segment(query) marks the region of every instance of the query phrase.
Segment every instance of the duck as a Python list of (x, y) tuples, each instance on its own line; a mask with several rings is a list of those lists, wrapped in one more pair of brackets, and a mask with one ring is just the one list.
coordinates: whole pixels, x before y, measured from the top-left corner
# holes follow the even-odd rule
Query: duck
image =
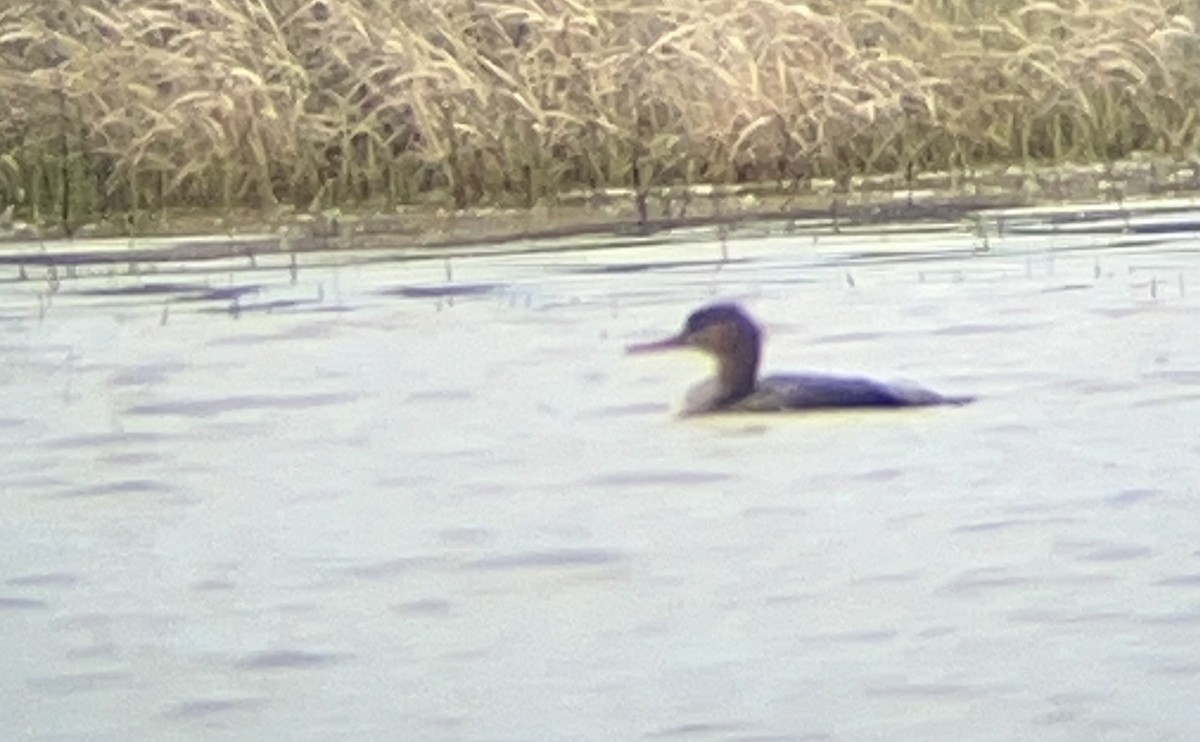
[(943, 405), (960, 406), (976, 401), (973, 396), (947, 396), (920, 386), (898, 382), (884, 382), (862, 377), (813, 373), (758, 375), (764, 337), (759, 326), (744, 309), (735, 303), (718, 303), (705, 306), (691, 313), (680, 332), (658, 341), (629, 345), (626, 350), (631, 354), (644, 354), (680, 349), (692, 349), (704, 352), (716, 360), (717, 372), (715, 377), (695, 387), (688, 392), (683, 416), (728, 412), (773, 412), (871, 408), (890, 409)]

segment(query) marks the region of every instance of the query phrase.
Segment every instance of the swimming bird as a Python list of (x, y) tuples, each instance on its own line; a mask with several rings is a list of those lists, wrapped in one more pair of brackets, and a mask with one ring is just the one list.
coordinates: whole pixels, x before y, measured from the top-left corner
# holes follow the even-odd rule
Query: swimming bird
[(699, 349), (714, 357), (717, 362), (716, 377), (693, 388), (688, 395), (685, 415), (721, 412), (765, 412), (846, 408), (891, 408), (938, 405), (962, 405), (973, 401), (973, 397), (947, 397), (919, 386), (882, 382), (860, 377), (816, 374), (792, 374), (757, 377), (763, 339), (761, 330), (751, 317), (736, 304), (722, 303), (703, 307), (689, 316), (681, 332), (659, 341), (628, 346), (628, 353), (645, 353), (681, 348)]

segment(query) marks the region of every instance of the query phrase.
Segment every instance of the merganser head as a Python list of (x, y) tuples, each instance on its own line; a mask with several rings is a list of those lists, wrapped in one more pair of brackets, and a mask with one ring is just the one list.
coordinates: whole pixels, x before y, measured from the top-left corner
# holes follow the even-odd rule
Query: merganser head
[(761, 332), (758, 326), (741, 308), (734, 304), (723, 303), (708, 306), (691, 313), (679, 334), (654, 342), (628, 346), (627, 351), (631, 353), (646, 353), (678, 348), (692, 348), (701, 350), (713, 356), (718, 362), (717, 380), (721, 388), (716, 402), (727, 402), (743, 397), (753, 391), (759, 363)]
[(701, 308), (690, 315), (680, 333), (656, 342), (628, 346), (629, 353), (644, 353), (679, 348), (695, 348), (720, 358), (744, 356), (749, 349), (754, 349), (756, 357), (761, 335), (760, 328), (737, 304), (716, 304)]

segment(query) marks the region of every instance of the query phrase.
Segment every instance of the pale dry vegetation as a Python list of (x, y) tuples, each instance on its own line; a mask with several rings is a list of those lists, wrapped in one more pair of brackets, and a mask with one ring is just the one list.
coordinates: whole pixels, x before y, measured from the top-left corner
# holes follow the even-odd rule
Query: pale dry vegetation
[(183, 206), (218, 209), (340, 206), (381, 208), (422, 201), (459, 206), (484, 203), (531, 204), (574, 189), (773, 180), (800, 189), (811, 177), (968, 168), (990, 162), (1112, 161), (1142, 149), (1185, 158), (1200, 148), (1200, 41), (1197, 0), (812, 0), (669, 0), (222, 0), (0, 0), (0, 209), (11, 203), (23, 218), (71, 225), (100, 216), (123, 217)]

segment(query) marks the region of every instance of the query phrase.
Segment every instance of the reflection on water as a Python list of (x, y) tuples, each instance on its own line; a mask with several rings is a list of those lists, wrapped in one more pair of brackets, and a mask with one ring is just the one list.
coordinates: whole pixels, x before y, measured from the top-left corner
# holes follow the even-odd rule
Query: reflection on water
[[(0, 277), (0, 445), (0, 620), (7, 671), (0, 676), (0, 715), (20, 739), (557, 740), (1191, 740), (1199, 726), (1200, 551), (1196, 546), (1200, 361), (1199, 210), (1178, 204), (1137, 215), (1085, 210), (983, 214), (977, 224), (876, 233), (809, 224), (720, 246), (706, 235), (597, 249), (390, 262), (377, 255), (330, 254), (193, 264), (76, 266), (72, 277), (42, 275), (34, 264)], [(980, 396), (968, 409), (678, 420), (670, 412), (704, 367), (689, 355), (626, 359), (622, 346), (674, 327), (689, 309), (716, 298), (743, 300), (768, 328), (767, 369), (854, 371)]]

